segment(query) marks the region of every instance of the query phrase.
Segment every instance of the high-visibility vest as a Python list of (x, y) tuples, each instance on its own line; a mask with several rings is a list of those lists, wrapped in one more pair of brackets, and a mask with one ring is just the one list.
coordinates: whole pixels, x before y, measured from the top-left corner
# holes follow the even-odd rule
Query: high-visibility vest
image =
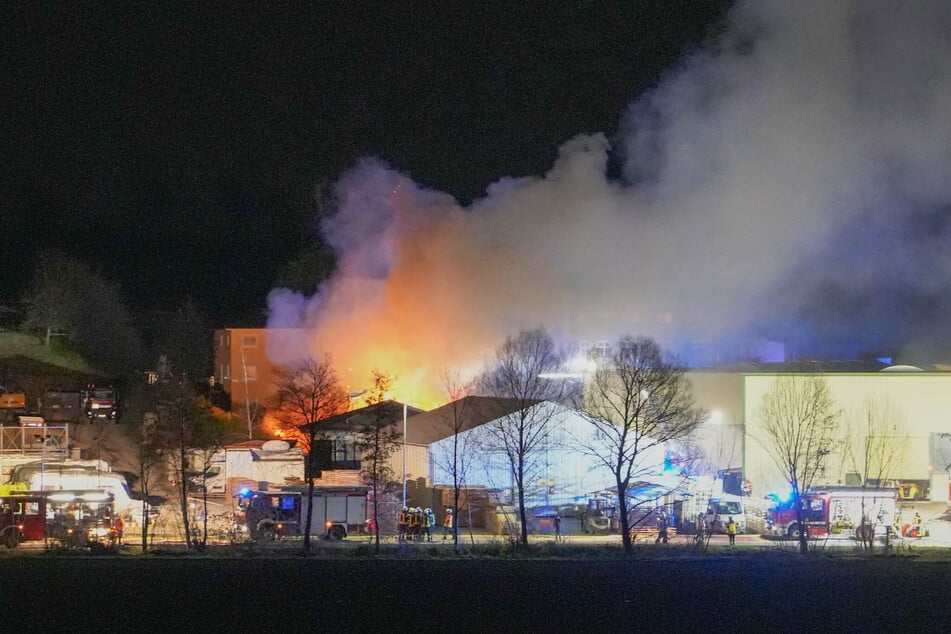
[(401, 511), (398, 517), (398, 523), (401, 525), (406, 525), (407, 523), (407, 514), (405, 511)]
[(447, 513), (444, 517), (443, 526), (449, 528), (453, 527), (453, 516), (451, 513)]

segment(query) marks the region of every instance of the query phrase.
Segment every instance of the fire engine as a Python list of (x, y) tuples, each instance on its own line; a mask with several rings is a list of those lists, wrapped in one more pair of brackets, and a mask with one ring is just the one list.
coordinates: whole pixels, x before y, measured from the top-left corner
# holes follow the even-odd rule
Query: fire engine
[(305, 530), (307, 514), (311, 513), (311, 535), (339, 541), (354, 532), (369, 532), (370, 521), (367, 517), (367, 487), (356, 486), (342, 487), (316, 487), (312, 498), (308, 498), (307, 487), (286, 487), (278, 491), (257, 491), (243, 490), (238, 493), (238, 510), (235, 524), (239, 532), (247, 534), (252, 541), (269, 541), (282, 537), (301, 536)]
[(803, 521), (801, 525), (796, 515), (795, 500), (784, 500), (775, 495), (766, 496), (774, 502), (767, 515), (767, 531), (774, 535), (797, 538), (803, 529), (811, 536), (853, 536), (860, 539), (872, 537), (874, 533), (884, 533), (891, 524), (896, 510), (897, 490), (889, 488), (842, 486), (826, 486), (812, 489), (801, 497)]
[(22, 542), (40, 541), (56, 544), (68, 548), (88, 548), (94, 552), (103, 550), (114, 545), (117, 535), (113, 498), (110, 493), (99, 490), (58, 490), (54, 491), (11, 491), (0, 499), (0, 542), (9, 549), (15, 548)]
[(110, 387), (98, 387), (94, 385), (90, 385), (82, 394), (84, 415), (88, 421), (95, 422), (98, 420), (115, 421), (118, 413), (118, 405), (117, 396), (115, 390)]

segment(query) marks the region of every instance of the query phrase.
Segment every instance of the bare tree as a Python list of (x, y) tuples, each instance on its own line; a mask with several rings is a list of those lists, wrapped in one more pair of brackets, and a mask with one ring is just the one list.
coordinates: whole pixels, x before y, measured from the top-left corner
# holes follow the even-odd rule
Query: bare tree
[(134, 433), (136, 444), (136, 465), (139, 488), (142, 496), (141, 505), (141, 548), (144, 555), (148, 550), (148, 541), (151, 517), (149, 499), (153, 474), (162, 462), (162, 439), (159, 429), (158, 417), (152, 413), (147, 413), (136, 427)]
[(213, 458), (222, 448), (216, 434), (201, 439), (192, 449), (190, 456), (194, 474), (188, 481), (194, 484), (201, 496), (202, 512), (201, 538), (198, 544), (203, 548), (207, 545), (208, 531), (208, 489), (207, 482), (208, 474)]
[(364, 480), (371, 490), (373, 515), (375, 548), (378, 553), (380, 549), (379, 514), (381, 496), (391, 491), (396, 480), (396, 475), (390, 465), (390, 458), (398, 449), (403, 438), (401, 429), (397, 428), (396, 421), (401, 413), (398, 404), (389, 401), (388, 396), (392, 386), (393, 377), (378, 370), (373, 370), (373, 386), (364, 398), (370, 413), (366, 421), (358, 431), (359, 443), (362, 454), (361, 466)]
[(840, 412), (836, 409), (827, 380), (820, 376), (786, 375), (777, 378), (772, 389), (764, 397), (759, 410), (761, 438), (757, 438), (776, 465), (791, 489), (791, 499), (796, 515), (800, 551), (804, 554), (808, 551), (808, 533), (804, 511), (805, 495), (813, 486), (824, 468), (825, 457), (834, 449), (839, 423)]
[[(863, 489), (872, 483), (880, 488), (884, 481), (892, 477), (900, 463), (908, 441), (907, 428), (900, 413), (886, 398), (875, 399), (870, 396), (865, 402), (860, 419), (853, 427), (854, 433), (849, 436), (843, 454), (850, 467), (861, 475)], [(874, 545), (874, 537), (877, 524), (884, 521), (891, 522), (893, 517), (880, 518), (866, 507), (866, 498), (862, 497), (861, 516), (856, 533), (864, 548), (871, 550)]]
[(130, 424), (121, 426), (125, 431), (128, 441), (136, 449), (130, 457), (131, 467), (137, 475), (137, 484), (141, 497), (141, 513), (139, 525), (141, 536), (141, 545), (143, 554), (148, 551), (151, 520), (150, 505), (150, 496), (152, 488), (165, 462), (169, 443), (174, 437), (169, 436), (167, 426), (169, 422), (168, 407), (159, 407), (159, 402), (171, 397), (166, 391), (174, 388), (170, 385), (160, 384), (154, 387), (141, 380), (130, 383), (123, 396), (123, 420)]
[(551, 337), (545, 329), (539, 328), (521, 332), (514, 337), (509, 337), (497, 351), (495, 359), (480, 378), (480, 391), (490, 396), (513, 399), (519, 405), (518, 409), (487, 424), (484, 428), (489, 451), (499, 451), (505, 456), (511, 471), (517, 502), (518, 517), (521, 522), (520, 544), (528, 544), (528, 528), (526, 510), (526, 486), (535, 480), (537, 473), (537, 455), (550, 444), (554, 409), (540, 404), (544, 401), (560, 402), (565, 392), (564, 381), (545, 378), (546, 374), (560, 371), (564, 365), (564, 354), (557, 350)]
[[(320, 421), (345, 411), (349, 404), (347, 395), (332, 366), (330, 356), (325, 356), (322, 360), (306, 359), (287, 367), (278, 368), (275, 373), (276, 405), (274, 415), (282, 424), (290, 436), (297, 439), (303, 449), (308, 470), (308, 510), (313, 499), (315, 474), (313, 468), (316, 448), (319, 440), (324, 440), (326, 435), (319, 425)], [(312, 513), (307, 511), (304, 529), (303, 546), (304, 552), (309, 552), (312, 523)]]
[(449, 403), (438, 410), (441, 415), (441, 427), (450, 434), (451, 442), (448, 446), (441, 446), (435, 453), (434, 458), (452, 479), (452, 531), (454, 547), (459, 548), (458, 520), (461, 495), (475, 444), (475, 437), (471, 434), (462, 434), (472, 427), (471, 401), (466, 398), (473, 390), (473, 382), (463, 381), (458, 371), (446, 370), (443, 374), (442, 381)]
[[(159, 408), (159, 419), (165, 433), (167, 441), (175, 443), (170, 455), (173, 459), (174, 476), (179, 486), (179, 505), (184, 528), (186, 546), (190, 549), (200, 549), (206, 547), (207, 523), (200, 538), (197, 526), (193, 526), (194, 514), (189, 512), (189, 494), (193, 477), (199, 473), (196, 463), (195, 456), (220, 444), (224, 431), (220, 421), (213, 416), (206, 402), (196, 398), (183, 383), (179, 386), (180, 396)], [(207, 499), (205, 499), (204, 514), (207, 519)]]
[(591, 439), (582, 442), (583, 451), (597, 460), (613, 474), (618, 494), (618, 505), (623, 548), (629, 554), (633, 545), (630, 533), (629, 510), (655, 500), (670, 491), (662, 491), (652, 498), (635, 503), (629, 507), (628, 492), (630, 485), (638, 479), (657, 475), (663, 468), (667, 450), (676, 443), (688, 441), (704, 419), (704, 412), (695, 405), (692, 388), (686, 377), (686, 370), (669, 355), (664, 355), (654, 339), (625, 337), (618, 341), (607, 358), (601, 359), (586, 389), (582, 411), (594, 430)]

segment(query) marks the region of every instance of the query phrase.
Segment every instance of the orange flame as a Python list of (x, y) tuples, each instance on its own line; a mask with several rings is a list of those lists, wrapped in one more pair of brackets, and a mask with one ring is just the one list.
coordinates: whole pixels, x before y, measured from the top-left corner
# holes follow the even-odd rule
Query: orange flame
[[(376, 368), (392, 377), (392, 387), (382, 396), (386, 400), (392, 400), (423, 410), (429, 410), (438, 407), (446, 402), (446, 398), (432, 385), (430, 380), (421, 373), (409, 371), (402, 373), (400, 368), (397, 364), (392, 362), (386, 365), (382, 363)], [(353, 395), (350, 400), (350, 410), (356, 410), (368, 405), (368, 399), (373, 398), (372, 383), (372, 374), (368, 373), (367, 378), (362, 382), (351, 366), (343, 373), (346, 379), (347, 391)]]

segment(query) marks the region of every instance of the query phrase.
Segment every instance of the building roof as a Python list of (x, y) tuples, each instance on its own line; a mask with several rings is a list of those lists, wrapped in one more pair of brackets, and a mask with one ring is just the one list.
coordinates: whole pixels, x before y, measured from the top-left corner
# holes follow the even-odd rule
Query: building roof
[(531, 400), (477, 396), (468, 396), (416, 416), (407, 425), (407, 442), (411, 444), (428, 445), (453, 435), (454, 421), (458, 421), (459, 432), (475, 428), (541, 402), (540, 400)]
[(248, 440), (241, 442), (228, 444), (223, 447), (226, 449), (245, 449), (249, 450), (254, 449), (261, 449), (267, 440)]
[(348, 431), (357, 430), (376, 420), (382, 420), (392, 423), (402, 422), (405, 406), (407, 417), (415, 417), (423, 412), (423, 410), (392, 400), (383, 402), (348, 411), (319, 421), (315, 423), (320, 431)]

